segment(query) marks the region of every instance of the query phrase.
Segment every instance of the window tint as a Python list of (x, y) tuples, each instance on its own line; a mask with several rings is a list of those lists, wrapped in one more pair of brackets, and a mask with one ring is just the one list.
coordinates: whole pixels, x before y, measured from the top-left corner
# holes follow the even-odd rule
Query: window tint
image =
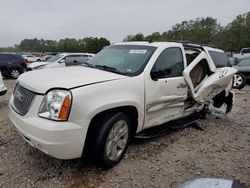
[(242, 49), (241, 53), (250, 53), (250, 48), (245, 48), (247, 49)]
[(0, 54), (0, 61), (3, 61), (3, 54)]
[(9, 56), (6, 54), (0, 54), (0, 60), (3, 61), (8, 61), (9, 60)]
[(7, 55), (8, 60), (16, 60), (16, 57), (13, 55)]
[(182, 52), (181, 49), (176, 47), (177, 48), (169, 48), (164, 50), (160, 55), (155, 63), (155, 64), (152, 70), (153, 71), (165, 72), (165, 76), (163, 77), (175, 77), (182, 76), (182, 73), (184, 69), (183, 58)]
[(208, 51), (211, 57), (217, 68), (229, 66), (231, 66), (229, 59), (226, 55), (226, 54), (222, 52), (212, 51), (208, 50), (210, 51)]
[(66, 57), (81, 57), (81, 55), (69, 55)]

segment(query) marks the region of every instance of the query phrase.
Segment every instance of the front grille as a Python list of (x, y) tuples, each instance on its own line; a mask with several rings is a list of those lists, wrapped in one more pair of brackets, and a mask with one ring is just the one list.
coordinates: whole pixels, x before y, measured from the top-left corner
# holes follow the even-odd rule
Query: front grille
[(17, 83), (17, 84), (13, 93), (13, 104), (12, 104), (15, 111), (21, 115), (25, 115), (28, 111), (29, 110), (32, 103), (36, 95), (35, 93), (23, 87)]

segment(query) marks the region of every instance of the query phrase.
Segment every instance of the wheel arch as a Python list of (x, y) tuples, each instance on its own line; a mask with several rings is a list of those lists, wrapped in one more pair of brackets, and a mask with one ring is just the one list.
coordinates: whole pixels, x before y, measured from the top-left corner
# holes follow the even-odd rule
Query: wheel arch
[(129, 118), (131, 122), (132, 126), (131, 125), (132, 131), (132, 138), (134, 134), (135, 134), (138, 127), (138, 121), (139, 115), (138, 111), (136, 107), (131, 105), (126, 105), (124, 106), (120, 106), (104, 110), (94, 115), (89, 124), (83, 149), (83, 153), (82, 155), (86, 154), (88, 158), (89, 154), (89, 151), (87, 150), (91, 149), (92, 141), (92, 135), (94, 131), (95, 127), (95, 123), (99, 121), (100, 119), (105, 117), (106, 116), (110, 116), (111, 114), (115, 114), (121, 112), (125, 113)]
[(107, 109), (104, 110), (99, 112), (92, 116), (88, 129), (87, 134), (87, 138), (88, 136), (89, 130), (91, 129), (94, 122), (99, 119), (103, 117), (104, 116), (121, 112), (125, 113), (129, 118), (132, 124), (132, 129), (133, 133), (135, 133), (138, 127), (139, 115), (138, 109), (134, 106), (130, 105), (123, 105), (125, 106), (120, 106)]

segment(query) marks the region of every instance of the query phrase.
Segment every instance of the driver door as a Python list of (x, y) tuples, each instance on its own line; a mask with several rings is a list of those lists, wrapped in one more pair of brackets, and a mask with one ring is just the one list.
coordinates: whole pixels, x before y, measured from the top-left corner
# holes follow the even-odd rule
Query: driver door
[(187, 97), (187, 85), (182, 74), (184, 67), (184, 59), (183, 54), (181, 48), (177, 47), (170, 47), (172, 48), (167, 48), (160, 54), (153, 67), (150, 74), (150, 78), (146, 78), (145, 87), (145, 129), (154, 126), (159, 125), (171, 120), (182, 116), (184, 108), (184, 102)]

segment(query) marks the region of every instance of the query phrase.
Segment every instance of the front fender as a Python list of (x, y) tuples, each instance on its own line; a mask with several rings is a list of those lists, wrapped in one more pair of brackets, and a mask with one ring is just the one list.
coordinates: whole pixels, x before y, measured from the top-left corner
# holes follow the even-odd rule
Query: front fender
[(91, 122), (92, 118), (96, 115), (106, 110), (124, 106), (132, 106), (136, 108), (138, 112), (138, 127), (137, 131), (141, 130), (143, 126), (144, 120), (144, 81), (142, 76), (138, 76), (136, 77), (129, 77), (125, 79), (115, 80), (111, 81), (82, 87), (78, 88), (72, 90), (73, 100), (71, 112), (69, 119), (71, 121), (79, 121), (83, 119)]

